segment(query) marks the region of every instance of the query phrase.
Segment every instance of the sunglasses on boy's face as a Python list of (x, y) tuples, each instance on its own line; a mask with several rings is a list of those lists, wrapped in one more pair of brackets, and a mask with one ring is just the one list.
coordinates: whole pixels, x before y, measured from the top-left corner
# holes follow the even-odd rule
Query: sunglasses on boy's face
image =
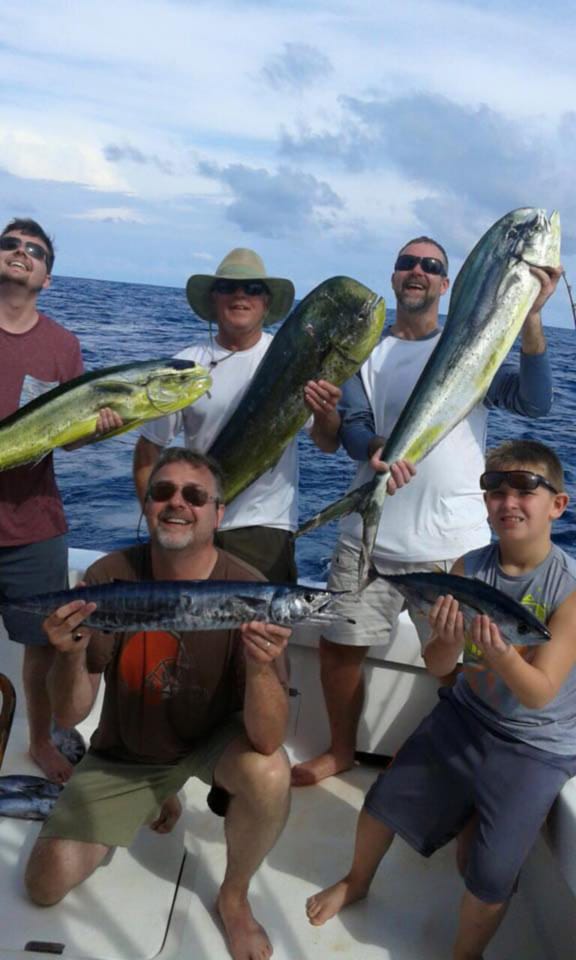
[(48, 262), (48, 253), (42, 245), (32, 241), (26, 241), (18, 237), (12, 236), (4, 236), (0, 238), (0, 250), (7, 251), (15, 251), (19, 249), (24, 249), (25, 253), (37, 260), (41, 261)]
[(514, 471), (487, 471), (480, 478), (480, 485), (481, 489), (487, 492), (493, 492), (499, 489), (504, 484), (513, 489), (520, 491), (534, 491), (541, 485), (555, 494), (559, 493), (554, 486), (543, 476), (530, 471), (512, 470)]
[(446, 269), (442, 261), (438, 258), (427, 256), (422, 257), (408, 254), (400, 254), (397, 259), (394, 267), (395, 271), (408, 271), (412, 270), (419, 264), (424, 272), (431, 275), (442, 276), (446, 276)]
[(157, 481), (152, 483), (148, 491), (148, 495), (154, 502), (167, 502), (172, 498), (176, 491), (179, 491), (182, 497), (190, 506), (201, 507), (205, 505), (209, 502), (219, 503), (218, 497), (211, 495), (203, 488), (191, 483), (180, 486), (170, 481)]
[(233, 294), (238, 288), (249, 296), (269, 295), (270, 292), (265, 283), (259, 280), (247, 280), (219, 279), (214, 282), (211, 288), (213, 292), (226, 295)]

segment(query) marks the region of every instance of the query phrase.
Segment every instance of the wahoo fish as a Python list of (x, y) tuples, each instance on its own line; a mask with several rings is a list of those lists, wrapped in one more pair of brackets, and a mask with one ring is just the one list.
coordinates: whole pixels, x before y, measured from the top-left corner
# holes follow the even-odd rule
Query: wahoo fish
[(496, 623), (504, 640), (513, 645), (539, 645), (550, 638), (550, 630), (524, 605), (516, 601), (496, 588), (479, 579), (437, 572), (423, 571), (414, 573), (393, 575), (377, 574), (391, 584), (412, 604), (427, 616), (439, 596), (445, 596), (449, 594), (457, 600), (464, 619), (465, 626), (469, 629), (476, 614), (486, 614)]
[(238, 406), (207, 452), (218, 461), (224, 472), (224, 502), (229, 502), (278, 461), (284, 449), (311, 415), (302, 395), (306, 381), (323, 379), (339, 386), (357, 371), (380, 338), (385, 318), (385, 302), (361, 283), (346, 277), (335, 277), (321, 283), (301, 301), (276, 334)]
[[(560, 219), (555, 211), (548, 220), (544, 209), (523, 208), (511, 212), (495, 223), (480, 240), (466, 259), (455, 281), (446, 322), (439, 342), (422, 372), (384, 447), (382, 459), (390, 464), (399, 459), (406, 459), (417, 465), (484, 397), (496, 372), (508, 353), (540, 289), (539, 281), (530, 271), (530, 265), (558, 267), (560, 263)], [(353, 490), (302, 525), (296, 535), (301, 535), (328, 521), (358, 511), (363, 516), (363, 551), (360, 574), (361, 580), (373, 550), (390, 472), (374, 475), (373, 480)]]
[[(171, 359), (136, 362), (95, 370), (73, 379), (39, 396), (0, 422), (0, 471), (25, 464), (38, 462), (55, 448), (90, 438), (89, 442), (105, 439), (132, 429), (145, 421), (176, 411), (192, 403), (211, 387), (211, 378), (207, 370), (191, 361)], [(99, 412), (103, 407), (110, 407), (123, 418), (123, 427), (98, 437), (93, 437)]]
[(49, 814), (63, 788), (63, 784), (57, 784), (40, 777), (25, 775), (9, 775), (0, 778), (0, 815), (19, 819), (36, 820), (44, 820)]
[(180, 581), (119, 581), (42, 594), (3, 602), (0, 607), (22, 610), (46, 616), (62, 606), (75, 600), (98, 604), (96, 608), (84, 621), (87, 625), (106, 632), (133, 630), (173, 629), (182, 631), (231, 629), (251, 620), (263, 621), (286, 626), (306, 620), (327, 621), (334, 619), (330, 613), (331, 602), (339, 594), (306, 586), (244, 581)]

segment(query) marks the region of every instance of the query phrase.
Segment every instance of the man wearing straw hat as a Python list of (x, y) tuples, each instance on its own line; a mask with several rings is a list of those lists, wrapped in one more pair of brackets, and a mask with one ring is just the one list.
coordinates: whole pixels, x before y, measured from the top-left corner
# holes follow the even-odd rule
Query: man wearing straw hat
[[(142, 430), (134, 454), (134, 476), (137, 493), (142, 503), (151, 472), (163, 448), (183, 431), (187, 446), (206, 452), (239, 403), (273, 337), (263, 329), (284, 319), (292, 307), (295, 292), (291, 280), (267, 276), (263, 260), (252, 250), (237, 247), (227, 254), (213, 275), (195, 274), (189, 278), (186, 289), (187, 298), (195, 314), (210, 324), (210, 336), (202, 343), (193, 345), (178, 353), (179, 358), (196, 361), (212, 371), (213, 385), (209, 393), (184, 410), (148, 423)], [(217, 537), (220, 546), (261, 570), (272, 581), (294, 581), (296, 577), (292, 534), (298, 523), (297, 483), (298, 472), (296, 439), (287, 446), (276, 465), (255, 481), (227, 506), (225, 519)], [(306, 384), (304, 396), (313, 418), (310, 436), (323, 451), (331, 452), (337, 449), (339, 418), (336, 408), (341, 392), (338, 387), (321, 380)]]

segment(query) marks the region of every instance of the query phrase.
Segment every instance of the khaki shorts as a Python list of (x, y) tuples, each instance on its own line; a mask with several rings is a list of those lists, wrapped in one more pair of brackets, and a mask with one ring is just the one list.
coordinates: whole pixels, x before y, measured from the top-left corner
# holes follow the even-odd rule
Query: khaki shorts
[(40, 838), (59, 838), (115, 846), (129, 846), (141, 826), (155, 819), (163, 802), (178, 792), (192, 775), (212, 785), (214, 769), (229, 743), (243, 734), (244, 729), (240, 715), (235, 715), (222, 725), (188, 755), (176, 764), (164, 765), (115, 762), (89, 751), (79, 763), (40, 832)]
[[(332, 643), (353, 646), (371, 646), (388, 644), (400, 613), (406, 608), (416, 628), (423, 649), (428, 639), (430, 629), (427, 618), (405, 601), (404, 597), (383, 578), (374, 579), (364, 590), (357, 594), (360, 551), (340, 541), (336, 544), (328, 580), (328, 589), (336, 591), (352, 591), (351, 595), (337, 599), (331, 610), (341, 618), (323, 630), (323, 636)], [(385, 574), (400, 574), (428, 570), (449, 572), (456, 559), (415, 563), (377, 562), (379, 572)], [(347, 618), (356, 622), (347, 622)]]

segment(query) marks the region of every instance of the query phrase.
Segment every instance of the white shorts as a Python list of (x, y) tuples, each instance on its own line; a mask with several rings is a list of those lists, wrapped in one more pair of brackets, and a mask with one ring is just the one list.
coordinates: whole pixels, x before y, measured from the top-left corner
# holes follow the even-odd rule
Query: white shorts
[[(336, 599), (332, 608), (337, 617), (343, 617), (322, 630), (324, 638), (332, 643), (353, 646), (389, 645), (391, 635), (401, 611), (406, 608), (416, 628), (423, 649), (428, 639), (430, 629), (427, 619), (407, 602), (399, 591), (382, 578), (376, 578), (357, 595), (360, 550), (338, 540), (335, 548), (327, 584), (331, 591), (351, 591), (350, 595)], [(423, 561), (419, 563), (400, 563), (392, 561), (377, 561), (378, 572), (385, 574), (400, 574), (428, 570), (448, 572), (457, 558), (439, 561)]]

